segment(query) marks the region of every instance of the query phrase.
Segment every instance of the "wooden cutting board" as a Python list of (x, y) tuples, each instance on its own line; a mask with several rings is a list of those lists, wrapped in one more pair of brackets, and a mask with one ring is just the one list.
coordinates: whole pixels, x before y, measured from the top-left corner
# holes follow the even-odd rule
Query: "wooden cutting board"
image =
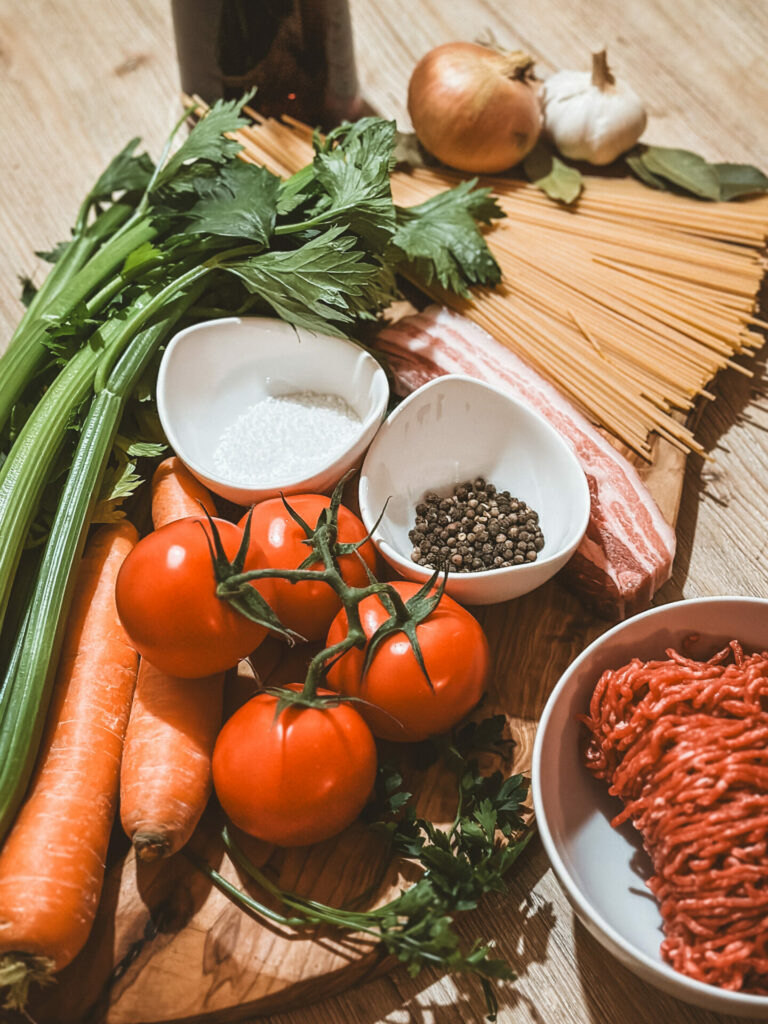
[[(326, 932), (291, 934), (246, 915), (215, 889), (183, 855), (154, 865), (139, 864), (118, 835), (94, 930), (85, 949), (54, 985), (35, 996), (29, 1010), (38, 1024), (145, 1024), (234, 1021), (298, 1007), (349, 987), (392, 965), (371, 943)], [(495, 666), (484, 714), (504, 711), (515, 743), (514, 768), (528, 770), (536, 725), (549, 692), (568, 663), (609, 624), (596, 619), (555, 580), (520, 600), (475, 610), (489, 637)], [(280, 886), (340, 906), (379, 880), (375, 903), (386, 902), (407, 882), (396, 863), (389, 864), (379, 840), (356, 825), (339, 837), (310, 849), (280, 850), (255, 842), (248, 852), (271, 873)], [(641, 466), (641, 472), (669, 522), (676, 520), (685, 467), (685, 454), (659, 439), (652, 464)], [(454, 817), (449, 788), (437, 765), (416, 779), (419, 812), (441, 823)], [(218, 820), (211, 812), (193, 837), (194, 848), (231, 881), (244, 885), (217, 838)], [(259, 673), (276, 681), (288, 680), (306, 655), (298, 651), (284, 657), (273, 640), (260, 649)], [(241, 677), (234, 684), (233, 701), (253, 684)]]

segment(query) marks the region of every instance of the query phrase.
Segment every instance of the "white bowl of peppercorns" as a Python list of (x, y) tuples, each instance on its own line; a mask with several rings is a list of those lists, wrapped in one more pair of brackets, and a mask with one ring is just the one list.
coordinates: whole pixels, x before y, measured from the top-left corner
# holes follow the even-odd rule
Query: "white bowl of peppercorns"
[(586, 478), (570, 447), (540, 415), (496, 387), (463, 375), (448, 375), (433, 380), (408, 396), (384, 422), (368, 451), (360, 474), (359, 499), (362, 518), (381, 554), (399, 574), (414, 581), (428, 580), (436, 570), (447, 571), (446, 592), (465, 604), (491, 604), (524, 595), (548, 580), (570, 559), (584, 535), (589, 518), (590, 500)]

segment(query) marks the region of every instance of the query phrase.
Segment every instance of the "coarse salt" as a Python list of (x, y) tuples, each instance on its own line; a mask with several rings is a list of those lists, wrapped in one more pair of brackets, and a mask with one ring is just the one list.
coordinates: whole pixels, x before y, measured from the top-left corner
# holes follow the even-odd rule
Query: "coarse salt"
[(213, 454), (214, 466), (220, 477), (234, 484), (249, 485), (256, 483), (279, 484), (311, 476), (338, 457), (353, 442), (360, 432), (361, 419), (341, 396), (307, 391), (289, 394), (267, 397), (250, 406), (223, 431)]

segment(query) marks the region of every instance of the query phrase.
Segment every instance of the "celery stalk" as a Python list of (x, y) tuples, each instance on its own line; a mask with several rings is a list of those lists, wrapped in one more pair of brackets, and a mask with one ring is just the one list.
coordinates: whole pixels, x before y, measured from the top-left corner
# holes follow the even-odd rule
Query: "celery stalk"
[(74, 356), (51, 385), (26, 422), (0, 471), (0, 623), (1, 627), (24, 542), (36, 511), (51, 468), (62, 443), (64, 431), (76, 409), (92, 388), (100, 364), (110, 367), (145, 324), (168, 303), (209, 272), (209, 266), (201, 265), (191, 269), (154, 294), (144, 292), (136, 302), (130, 315), (123, 319), (109, 321), (98, 331), (101, 347), (86, 346)]
[(93, 510), (124, 407), (155, 350), (202, 290), (199, 283), (166, 306), (161, 320), (135, 336), (111, 373), (104, 389), (93, 398), (45, 549), (22, 630), (24, 638), (11, 657), (1, 691), (4, 696), (0, 726), (0, 842), (8, 830), (28, 784), (40, 742), (73, 589), (76, 563), (81, 555)]
[(123, 203), (115, 203), (99, 215), (91, 225), (78, 231), (65, 252), (49, 272), (40, 286), (11, 338), (9, 345), (28, 330), (31, 323), (46, 306), (84, 265), (103, 241), (109, 238), (126, 222), (133, 212), (134, 207)]
[[(106, 285), (110, 286), (116, 273), (133, 250), (156, 237), (157, 231), (147, 219), (114, 236), (69, 280), (55, 294), (44, 315), (53, 319), (63, 319), (81, 302)], [(12, 409), (43, 360), (47, 352), (44, 342), (48, 322), (39, 315), (31, 321), (27, 328), (16, 336), (0, 359), (0, 428), (4, 425)], [(114, 279), (115, 284), (121, 280), (118, 274)]]

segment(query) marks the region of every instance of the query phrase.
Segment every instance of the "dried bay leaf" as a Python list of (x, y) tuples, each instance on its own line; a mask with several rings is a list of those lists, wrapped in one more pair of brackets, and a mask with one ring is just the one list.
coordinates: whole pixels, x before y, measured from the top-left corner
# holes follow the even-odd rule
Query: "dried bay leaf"
[(682, 190), (700, 198), (725, 201), (768, 192), (768, 176), (752, 165), (732, 163), (710, 163), (691, 151), (661, 147), (639, 145), (624, 158), (631, 172), (649, 187), (671, 191)]
[(540, 141), (524, 161), (523, 168), (526, 176), (532, 184), (544, 191), (550, 198), (566, 204), (572, 204), (581, 193), (583, 185), (582, 176), (578, 170), (565, 164), (554, 155), (550, 148)]
[(713, 165), (716, 170), (720, 185), (720, 198), (727, 201), (736, 198), (768, 192), (768, 176), (752, 165), (732, 163), (719, 163)]
[[(643, 162), (642, 157), (642, 153), (633, 153), (625, 157), (625, 162), (635, 176), (639, 178), (643, 183), (652, 188), (659, 190), (667, 190), (668, 186), (662, 178), (658, 177), (649, 171)], [(644, 150), (647, 147), (639, 147)]]
[(648, 146), (640, 157), (645, 169), (655, 176), (663, 178), (685, 190), (703, 198), (714, 200), (720, 199), (720, 184), (717, 169), (699, 155), (687, 150), (654, 146)]

